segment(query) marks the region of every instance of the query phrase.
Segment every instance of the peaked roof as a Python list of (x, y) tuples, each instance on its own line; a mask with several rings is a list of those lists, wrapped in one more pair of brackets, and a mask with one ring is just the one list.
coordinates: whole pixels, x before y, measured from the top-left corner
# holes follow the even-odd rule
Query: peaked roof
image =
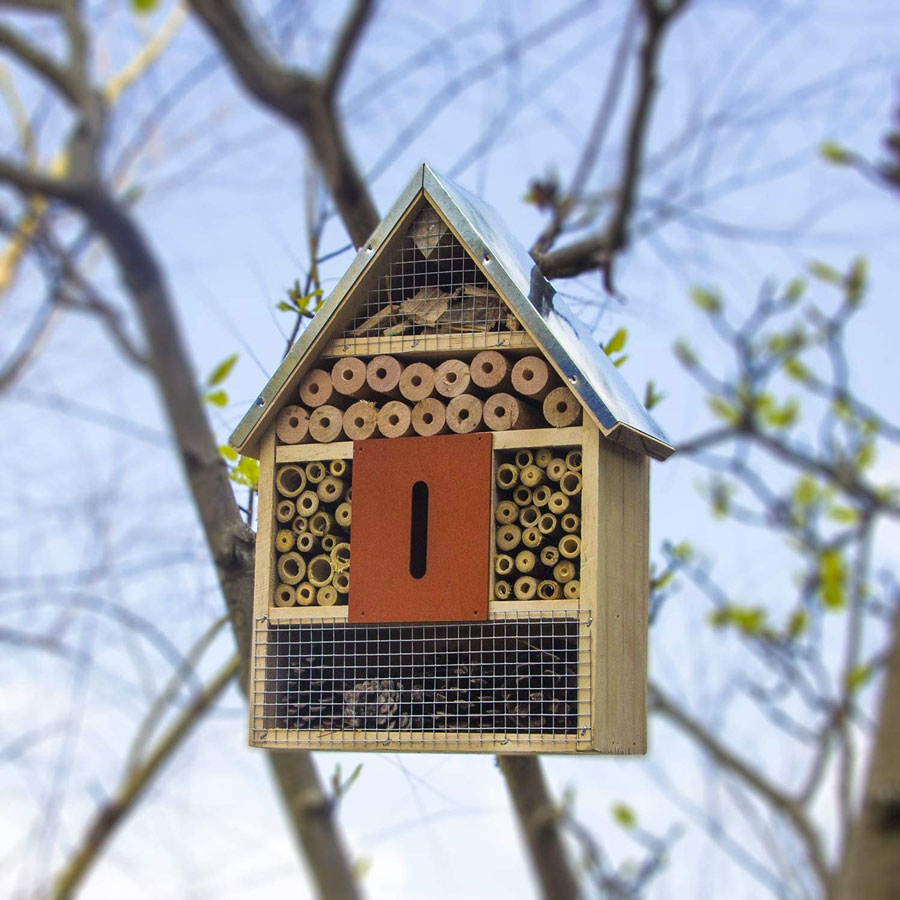
[(330, 295), (231, 435), (230, 443), (246, 455), (255, 455), (262, 432), (266, 429), (279, 408), (278, 399), (288, 381), (303, 374), (298, 371), (310, 349), (331, 329), (335, 315), (371, 260), (392, 233), (397, 223), (423, 193), (454, 229), (464, 247), (487, 275), (608, 439), (663, 461), (675, 450), (592, 335), (586, 325), (575, 316), (540, 271), (528, 253), (500, 219), (493, 208), (458, 185), (423, 164), (346, 271)]

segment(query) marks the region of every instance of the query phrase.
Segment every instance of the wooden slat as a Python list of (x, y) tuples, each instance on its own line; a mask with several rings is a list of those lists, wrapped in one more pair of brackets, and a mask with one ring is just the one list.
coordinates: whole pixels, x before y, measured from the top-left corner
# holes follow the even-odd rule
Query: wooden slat
[(528, 447), (577, 446), (581, 444), (583, 431), (581, 426), (564, 428), (551, 428), (524, 429), (515, 431), (497, 432), (493, 433), (493, 446), (495, 450), (502, 450)]
[(517, 615), (535, 614), (541, 612), (554, 612), (562, 616), (566, 614), (577, 616), (580, 608), (580, 601), (575, 599), (562, 598), (558, 600), (491, 600), (489, 607), (489, 618), (508, 618)]
[(598, 473), (600, 462), (600, 443), (603, 439), (592, 421), (586, 419), (582, 427), (572, 430), (581, 432), (583, 486), (581, 498), (581, 527), (582, 549), (580, 562), (581, 602), (583, 607), (592, 610), (591, 625), (582, 624), (580, 628), (590, 631), (590, 652), (586, 663), (590, 668), (591, 677), (587, 683), (579, 682), (579, 709), (583, 702), (587, 702), (592, 710), (590, 729), (586, 736), (592, 743), (596, 736), (599, 720), (602, 710), (598, 703), (598, 691), (604, 691), (605, 675), (600, 670), (599, 639), (605, 632), (601, 622), (603, 608), (600, 598), (602, 594), (599, 578), (598, 564), (599, 542), (599, 482), (597, 477), (587, 473)]
[(277, 447), (275, 451), (275, 461), (279, 463), (300, 462), (328, 459), (351, 459), (353, 455), (353, 441), (341, 441), (327, 444), (282, 445)]
[(422, 358), (437, 358), (463, 352), (477, 352), (487, 349), (505, 350), (536, 349), (537, 345), (529, 335), (524, 332), (462, 333), (406, 335), (339, 338), (331, 341), (324, 349), (321, 357), (362, 356), (371, 356), (383, 354), (413, 353)]
[(269, 609), (269, 620), (279, 624), (304, 622), (305, 621), (327, 619), (346, 620), (348, 615), (348, 606), (335, 606), (330, 607), (310, 606), (303, 606), (275, 608)]

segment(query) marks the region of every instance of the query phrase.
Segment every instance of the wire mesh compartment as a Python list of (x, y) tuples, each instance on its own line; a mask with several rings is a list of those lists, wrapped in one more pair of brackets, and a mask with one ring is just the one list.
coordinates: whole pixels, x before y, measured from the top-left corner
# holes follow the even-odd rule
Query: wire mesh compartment
[(430, 735), (453, 734), (459, 743), (528, 735), (539, 740), (576, 739), (590, 729), (590, 621), (586, 614), (569, 611), (563, 614), (501, 615), (483, 623), (421, 624), (351, 626), (340, 620), (323, 620), (308, 624), (261, 624), (267, 651), (257, 657), (253, 742), (309, 742), (327, 735), (329, 744), (358, 746), (393, 738), (412, 744)]

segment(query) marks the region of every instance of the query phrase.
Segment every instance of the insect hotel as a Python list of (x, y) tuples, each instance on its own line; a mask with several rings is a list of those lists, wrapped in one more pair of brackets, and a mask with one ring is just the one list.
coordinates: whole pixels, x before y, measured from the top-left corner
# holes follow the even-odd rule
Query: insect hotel
[(251, 744), (274, 748), (369, 749), (421, 751), (643, 753), (646, 748), (649, 458), (664, 459), (674, 450), (582, 323), (573, 316), (525, 251), (486, 204), (424, 166), (393, 206), (232, 435), (234, 448), (260, 460), (254, 635), (251, 675)]

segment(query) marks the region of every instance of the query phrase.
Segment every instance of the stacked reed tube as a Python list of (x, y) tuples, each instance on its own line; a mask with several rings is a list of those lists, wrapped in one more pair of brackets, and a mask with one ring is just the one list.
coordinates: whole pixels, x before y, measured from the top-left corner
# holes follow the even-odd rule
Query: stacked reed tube
[(278, 583), (271, 603), (275, 607), (347, 605), (350, 583), (351, 474), (351, 462), (343, 458), (277, 465), (275, 481), (276, 492), (275, 515), (277, 525), (275, 544)]
[(495, 453), (496, 501), (494, 511), (494, 600), (536, 601), (580, 598), (582, 456), (580, 448), (542, 447)]
[(300, 382), (297, 400), (281, 410), (275, 426), (280, 443), (291, 444), (415, 436), (571, 426), (581, 422), (581, 405), (544, 359), (533, 355), (518, 357), (487, 349), (468, 360), (453, 357), (439, 362), (401, 360), (394, 356), (380, 355), (367, 360), (349, 355), (309, 370)]

